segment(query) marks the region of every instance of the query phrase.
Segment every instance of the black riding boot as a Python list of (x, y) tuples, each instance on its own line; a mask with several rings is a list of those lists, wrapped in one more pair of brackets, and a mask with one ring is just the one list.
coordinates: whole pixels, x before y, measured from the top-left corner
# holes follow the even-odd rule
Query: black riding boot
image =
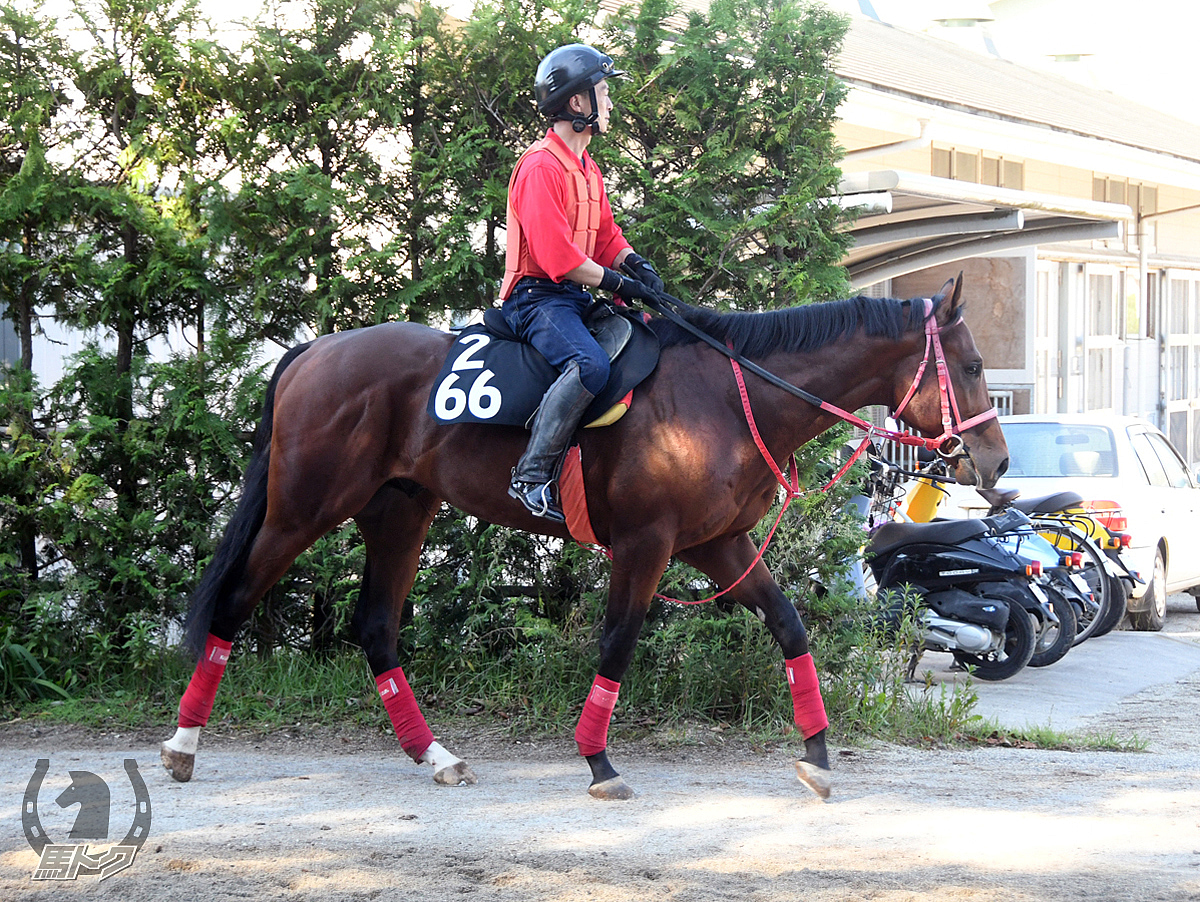
[(559, 461), (594, 395), (581, 384), (578, 364), (571, 360), (545, 394), (532, 423), (532, 433), (525, 452), (512, 472), (509, 495), (521, 501), (533, 515), (560, 522), (566, 522), (557, 496), (555, 483)]

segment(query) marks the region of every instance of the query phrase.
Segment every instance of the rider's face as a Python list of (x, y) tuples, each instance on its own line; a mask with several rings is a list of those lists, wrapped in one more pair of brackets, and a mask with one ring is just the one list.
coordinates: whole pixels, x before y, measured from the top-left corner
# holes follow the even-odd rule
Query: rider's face
[[(597, 122), (600, 133), (607, 132), (613, 104), (610, 97), (608, 84), (606, 80), (601, 80), (594, 87), (598, 107), (597, 111), (598, 115)], [(590, 93), (586, 91), (576, 95), (580, 110), (585, 116), (592, 112)]]

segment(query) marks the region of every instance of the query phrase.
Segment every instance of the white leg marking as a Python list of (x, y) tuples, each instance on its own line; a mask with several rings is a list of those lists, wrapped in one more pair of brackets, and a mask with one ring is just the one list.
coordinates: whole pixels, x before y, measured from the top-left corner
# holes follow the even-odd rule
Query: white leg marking
[(419, 762), (432, 764), (434, 771), (434, 781), (439, 784), (448, 786), (473, 785), (477, 782), (477, 778), (466, 763), (448, 751), (435, 741), (430, 746), (420, 757)]
[(201, 727), (179, 727), (173, 737), (163, 744), (168, 748), (177, 752), (194, 755), (197, 750)]
[(436, 772), (463, 762), (459, 758), (434, 741), (424, 753), (420, 756), (419, 763), (426, 763), (431, 764)]

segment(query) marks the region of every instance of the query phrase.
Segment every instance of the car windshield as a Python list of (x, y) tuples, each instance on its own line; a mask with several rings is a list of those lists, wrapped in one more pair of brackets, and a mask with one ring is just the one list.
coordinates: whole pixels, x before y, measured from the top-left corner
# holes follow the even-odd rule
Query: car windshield
[(1029, 422), (1025, 423), (1004, 423), (1002, 427), (1011, 457), (1007, 477), (1111, 477), (1116, 475), (1116, 459), (1114, 441), (1111, 430), (1103, 426)]

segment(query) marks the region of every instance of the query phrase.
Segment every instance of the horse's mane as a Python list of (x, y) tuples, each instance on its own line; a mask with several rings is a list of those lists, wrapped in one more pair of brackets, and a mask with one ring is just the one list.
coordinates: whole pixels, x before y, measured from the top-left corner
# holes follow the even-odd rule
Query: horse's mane
[[(724, 313), (682, 304), (681, 315), (693, 325), (724, 343), (730, 343), (735, 351), (749, 357), (764, 356), (773, 352), (803, 352), (816, 350), (860, 328), (869, 336), (898, 340), (905, 331), (923, 329), (925, 305), (895, 299), (858, 296), (844, 300), (816, 303), (772, 311)], [(649, 322), (663, 347), (698, 342), (697, 338), (677, 324), (658, 315)], [(936, 311), (941, 299), (935, 297), (933, 310)]]

